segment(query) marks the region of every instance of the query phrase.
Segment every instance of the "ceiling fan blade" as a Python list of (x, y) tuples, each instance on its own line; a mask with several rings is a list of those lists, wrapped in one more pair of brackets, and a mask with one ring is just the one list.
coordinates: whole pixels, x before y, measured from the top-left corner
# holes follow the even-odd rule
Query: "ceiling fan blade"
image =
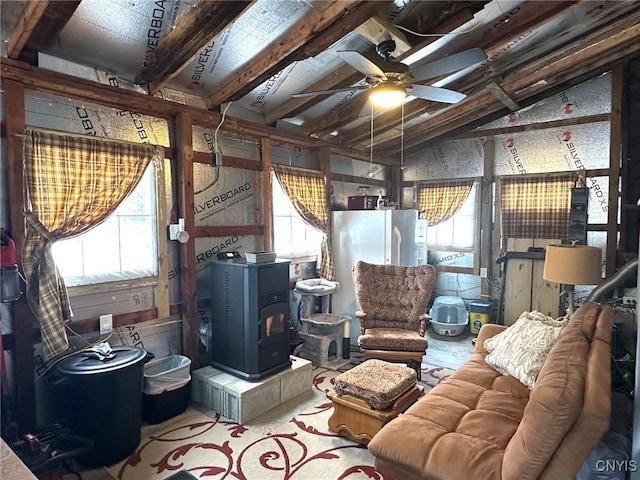
[(439, 87), (435, 87), (426, 85), (419, 85), (411, 84), (407, 86), (410, 88), (409, 94), (426, 100), (454, 104), (464, 99), (467, 95), (460, 92)]
[(384, 79), (386, 76), (383, 70), (365, 56), (358, 51), (348, 50), (339, 50), (337, 52), (341, 58), (367, 77), (375, 77)]
[(307, 92), (303, 92), (291, 95), (294, 97), (300, 97), (320, 95), (329, 95), (337, 93), (358, 90), (364, 90), (370, 88), (369, 86), (365, 85), (360, 85), (358, 86), (349, 87), (327, 90), (315, 91)]
[(485, 60), (488, 58), (485, 52), (479, 48), (475, 48), (450, 55), (441, 59), (430, 62), (411, 70), (410, 71), (415, 80), (419, 81), (440, 76), (460, 70)]

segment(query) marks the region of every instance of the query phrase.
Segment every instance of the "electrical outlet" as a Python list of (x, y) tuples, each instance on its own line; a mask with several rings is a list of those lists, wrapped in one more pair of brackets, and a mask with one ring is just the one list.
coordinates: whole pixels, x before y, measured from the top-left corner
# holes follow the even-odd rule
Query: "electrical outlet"
[[(170, 224), (168, 227), (168, 236), (169, 240), (176, 240), (180, 241), (180, 234), (185, 231), (184, 222), (184, 218), (179, 218), (177, 224)], [(180, 242), (183, 243), (185, 242)]]
[(112, 314), (108, 314), (106, 315), (101, 315), (100, 318), (100, 334), (103, 335), (111, 333), (113, 328), (112, 319)]

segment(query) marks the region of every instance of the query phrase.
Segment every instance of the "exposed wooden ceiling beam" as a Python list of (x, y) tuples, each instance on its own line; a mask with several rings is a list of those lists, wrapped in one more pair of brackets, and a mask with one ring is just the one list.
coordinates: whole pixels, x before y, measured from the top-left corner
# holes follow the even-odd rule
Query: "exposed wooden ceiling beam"
[(25, 47), (35, 50), (45, 49), (51, 45), (67, 23), (79, 5), (81, 1), (63, 1), (31, 0), (25, 3), (23, 11), (7, 37), (7, 55), (11, 58), (18, 58)]
[(20, 54), (30, 38), (48, 6), (49, 1), (43, 1), (31, 0), (24, 5), (23, 11), (12, 29), (9, 33), (7, 40), (7, 54), (9, 58), (17, 58)]
[[(326, 94), (313, 97), (294, 97), (269, 112), (265, 116), (265, 123), (270, 125), (275, 123), (278, 119), (290, 118), (309, 108), (327, 98)], [(316, 91), (327, 90), (352, 86), (356, 82), (361, 78), (361, 74), (354, 74), (354, 68), (350, 65), (346, 64), (331, 72), (320, 80), (309, 87), (306, 91)]]
[(80, 0), (56, 0), (48, 2), (48, 6), (36, 27), (27, 44), (28, 48), (37, 51), (45, 50), (55, 44), (61, 32), (72, 17), (82, 1)]
[[(523, 105), (530, 103), (526, 100), (539, 96), (551, 88), (561, 86), (579, 77), (581, 78), (592, 72), (598, 73), (609, 69), (616, 63), (640, 52), (640, 10), (628, 15), (595, 34), (583, 38), (555, 55), (530, 63), (526, 68), (505, 77), (502, 87), (514, 100)], [(467, 99), (459, 106), (455, 106), (437, 117), (429, 119), (405, 132), (404, 147), (408, 149), (470, 124), (504, 108), (503, 104), (497, 100), (492, 93), (482, 92)], [(397, 141), (391, 140), (381, 145), (383, 153), (391, 154), (398, 151)]]
[[(339, 126), (352, 121), (357, 118), (364, 103), (362, 98), (358, 99), (356, 98), (346, 103), (341, 107), (304, 126), (311, 136), (315, 136), (322, 137), (339, 128)], [(473, 14), (469, 9), (464, 9), (437, 27), (432, 30), (436, 33), (447, 33), (465, 24), (473, 18)], [(415, 45), (410, 49), (394, 58), (398, 61), (401, 61), (413, 54), (418, 52), (430, 44), (436, 41), (438, 37), (424, 37), (422, 41)], [(355, 73), (351, 85), (362, 79), (362, 73)], [(356, 97), (363, 97), (362, 93)]]
[[(532, 64), (541, 69), (555, 57), (563, 57), (569, 54), (572, 48), (581, 48), (585, 44), (584, 40), (577, 39), (572, 43), (567, 39), (568, 44), (557, 48), (547, 55), (532, 59), (526, 55), (508, 56), (509, 61), (501, 55), (495, 63), (493, 59), (485, 70), (479, 71), (480, 75), (473, 76), (464, 81), (463, 91), (472, 97), (484, 90), (484, 85), (495, 80), (495, 71), (499, 71), (503, 75), (509, 75), (514, 78), (513, 72), (517, 72), (516, 78), (523, 75), (521, 69), (528, 69)], [(609, 21), (599, 23), (594, 32), (581, 38), (587, 38), (589, 42), (601, 35), (608, 36), (618, 28), (623, 28), (632, 24), (640, 7), (640, 4), (618, 2), (608, 4), (606, 17)], [(377, 130), (375, 136), (375, 146), (385, 148), (389, 151), (391, 144), (395, 143), (394, 150), (399, 151), (399, 145), (396, 132), (391, 130), (385, 132)], [(422, 100), (418, 100), (405, 107), (405, 114), (408, 119), (424, 113), (425, 109), (421, 107)], [(460, 118), (460, 125), (448, 125), (449, 131), (458, 132), (477, 122), (473, 120), (469, 123), (465, 121), (470, 118), (466, 116)], [(456, 106), (438, 109), (435, 103), (432, 112), (434, 117), (442, 118), (441, 114), (457, 108)], [(504, 107), (502, 103), (496, 103), (500, 107), (487, 114), (487, 118), (491, 118)], [(508, 51), (510, 42), (498, 47), (497, 53)], [(532, 28), (518, 33), (513, 41), (517, 41), (518, 36), (528, 36)], [(389, 130), (396, 125), (389, 122), (378, 122)], [(540, 20), (540, 25), (547, 23), (554, 17), (550, 15)], [(342, 142), (358, 149), (356, 143), (351, 139)], [(513, 92), (501, 83), (501, 87), (513, 98)], [(367, 137), (362, 134), (360, 143), (362, 148), (367, 141)], [(553, 88), (554, 82), (549, 81), (546, 87), (550, 92)], [(491, 49), (489, 57), (496, 57), (496, 49)], [(583, 1), (570, 3), (571, 8), (577, 3), (590, 3)], [(516, 99), (519, 104), (525, 106), (531, 103), (523, 104), (523, 100)], [(527, 17), (532, 15), (538, 10), (533, 10)], [(478, 114), (482, 114), (484, 110), (479, 108)], [(477, 118), (485, 118), (483, 114)], [(555, 15), (561, 14), (560, 9)]]
[(564, 128), (571, 126), (610, 121), (611, 117), (611, 113), (603, 113), (599, 114), (595, 114), (582, 117), (573, 117), (541, 122), (513, 125), (509, 126), (478, 130), (470, 130), (455, 136), (456, 140), (472, 138), (477, 138), (480, 136), (486, 137), (500, 135), (509, 135), (519, 132), (531, 132), (541, 130), (556, 128)]
[(317, 55), (351, 31), (381, 9), (386, 4), (391, 4), (390, 0), (374, 1), (352, 0), (343, 0), (338, 2), (332, 2), (321, 12), (312, 11), (301, 21), (299, 25), (289, 29), (285, 34), (271, 43), (265, 51), (239, 69), (226, 84), (217, 89), (207, 100), (208, 107), (213, 110), (223, 102), (237, 100), (247, 94), (276, 73), (292, 63)]
[[(292, 98), (281, 105), (264, 116), (266, 124), (273, 124), (279, 119), (290, 118), (319, 103), (328, 97), (321, 95), (304, 97)], [(329, 90), (337, 88), (341, 88), (353, 85), (362, 80), (362, 74), (354, 70), (352, 66), (346, 64), (312, 85), (306, 90), (311, 91)], [(458, 27), (467, 22), (473, 18), (473, 12), (465, 8), (457, 13), (439, 27), (439, 31), (446, 32)], [(398, 55), (396, 59), (401, 60), (421, 49), (436, 40), (433, 38), (424, 38), (407, 51)], [(308, 131), (314, 131), (313, 127), (308, 128)]]
[(135, 79), (137, 84), (149, 83), (149, 93), (153, 96), (181, 71), (193, 61), (207, 45), (211, 43), (251, 6), (256, 0), (233, 0), (229, 1), (204, 1), (197, 4), (184, 14), (174, 28), (164, 36), (150, 54), (147, 62)]
[[(0, 57), (0, 81), (13, 80), (24, 85), (26, 89), (44, 92), (59, 96), (72, 98), (94, 104), (123, 109), (172, 121), (181, 112), (188, 112), (196, 125), (211, 128), (220, 124), (221, 117), (219, 113), (189, 105), (174, 102), (128, 90), (32, 66), (16, 60)], [(369, 153), (327, 143), (324, 141), (296, 135), (271, 127), (253, 123), (240, 119), (227, 117), (221, 130), (228, 133), (250, 139), (270, 138), (273, 142), (305, 148), (329, 147), (333, 153), (358, 160), (371, 161)], [(392, 165), (394, 161), (385, 157), (374, 156), (373, 162), (382, 165)]]
[(498, 83), (494, 82), (489, 82), (484, 86), (488, 91), (494, 94), (496, 98), (512, 111), (518, 111), (521, 107), (518, 103), (513, 100), (502, 88)]
[[(483, 88), (486, 83), (493, 80), (493, 69), (491, 63), (520, 38), (527, 35), (532, 31), (574, 7), (579, 2), (552, 2), (527, 2), (521, 5), (516, 13), (510, 17), (508, 22), (499, 22), (494, 25), (482, 35), (478, 42), (473, 45), (482, 48), (488, 55), (492, 59), (487, 68), (478, 70), (478, 72), (447, 87), (457, 89), (468, 94), (472, 92), (474, 88)], [(394, 138), (398, 135), (395, 129), (400, 125), (400, 118), (398, 112), (391, 111), (383, 113), (376, 123), (375, 134), (376, 144), (384, 143), (390, 138)], [(449, 108), (448, 105), (416, 99), (404, 105), (404, 112), (405, 122), (426, 112), (434, 113)], [(352, 144), (359, 142), (366, 142), (370, 134), (368, 126), (363, 125), (347, 131), (341, 131), (338, 136), (341, 143)]]

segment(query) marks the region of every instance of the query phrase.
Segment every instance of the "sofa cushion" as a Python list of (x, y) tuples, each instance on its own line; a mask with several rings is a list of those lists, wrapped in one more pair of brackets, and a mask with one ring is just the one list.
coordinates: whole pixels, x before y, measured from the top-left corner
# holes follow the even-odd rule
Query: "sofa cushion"
[(430, 472), (428, 478), (464, 478), (501, 479), (500, 467), (506, 446), (520, 423), (530, 391), (513, 377), (505, 377), (485, 363), (482, 355), (476, 354), (460, 369), (438, 385), (401, 415), (385, 426), (369, 443), (368, 448), (381, 461), (397, 465), (415, 477), (424, 478), (424, 471)]
[(524, 412), (524, 417), (506, 450), (502, 473), (504, 478), (537, 478), (574, 424), (582, 411), (584, 400), (587, 361), (590, 349), (589, 342), (579, 326), (562, 335), (549, 353), (539, 375)]
[(490, 390), (508, 394), (514, 397), (520, 398), (528, 400), (530, 394), (530, 390), (514, 377), (502, 375), (484, 361), (484, 354), (474, 354), (465, 364), (463, 368), (457, 370), (447, 378), (452, 379), (457, 379), (480, 386), (486, 390)]
[(515, 377), (528, 387), (533, 388), (541, 368), (549, 352), (557, 340), (563, 327), (567, 325), (568, 319), (564, 318), (556, 320), (537, 311), (522, 313), (517, 321), (509, 328), (484, 342), (484, 347), (489, 353), (484, 360), (501, 373)]
[[(592, 336), (591, 347), (587, 361), (587, 370), (585, 382), (585, 394), (583, 407), (578, 418), (563, 440), (540, 476), (540, 480), (555, 480), (559, 478), (572, 478), (594, 447), (609, 428), (612, 402), (611, 385), (611, 357), (610, 353), (611, 333), (615, 312), (611, 309), (600, 309), (595, 305), (588, 304), (574, 314), (576, 320), (584, 316), (583, 334)], [(591, 324), (594, 318), (598, 319), (594, 329)]]
[(578, 308), (548, 356), (534, 388), (530, 390), (514, 377), (502, 375), (485, 362), (486, 351), (482, 348), (461, 367), (401, 415), (386, 425), (374, 437), (367, 447), (376, 458), (375, 464), (378, 471), (396, 478), (412, 478), (426, 480), (492, 479), (553, 480), (572, 478), (607, 427), (610, 410), (610, 340), (614, 312), (611, 308), (590, 303)]

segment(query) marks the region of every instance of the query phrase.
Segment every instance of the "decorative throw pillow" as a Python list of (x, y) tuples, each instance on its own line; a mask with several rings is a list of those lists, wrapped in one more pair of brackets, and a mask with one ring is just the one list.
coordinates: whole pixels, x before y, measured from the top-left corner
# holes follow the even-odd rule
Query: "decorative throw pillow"
[(486, 362), (502, 374), (513, 376), (529, 388), (533, 387), (544, 362), (550, 350), (557, 341), (562, 329), (568, 322), (568, 316), (554, 319), (536, 311), (522, 313), (516, 322), (507, 329), (484, 342), (484, 347), (489, 353), (485, 358)]

